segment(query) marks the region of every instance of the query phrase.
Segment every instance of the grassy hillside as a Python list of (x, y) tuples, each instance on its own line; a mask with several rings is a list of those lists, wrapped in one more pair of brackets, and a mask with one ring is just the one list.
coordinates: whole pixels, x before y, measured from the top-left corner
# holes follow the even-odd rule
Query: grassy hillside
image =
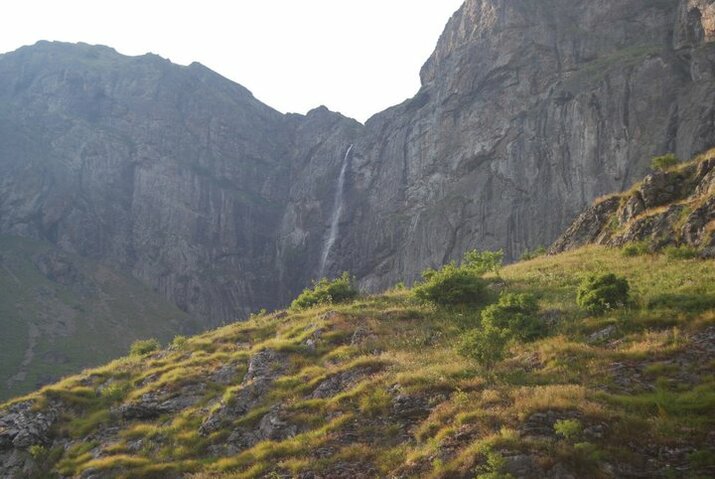
[(0, 401), (28, 392), (64, 376), (126, 354), (130, 343), (136, 338), (157, 336), (165, 339), (173, 337), (187, 321), (187, 316), (137, 281), (103, 266), (56, 250), (49, 244), (13, 237), (0, 237), (0, 352)]
[[(526, 477), (712, 477), (715, 472), (715, 268), (712, 261), (672, 258), (665, 255), (624, 256), (619, 249), (589, 247), (551, 257), (543, 257), (504, 268), (498, 275), (487, 275), (487, 294), (479, 305), (439, 307), (418, 302), (409, 290), (399, 288), (382, 295), (358, 298), (350, 303), (262, 315), (186, 340), (180, 337), (166, 349), (143, 356), (130, 356), (68, 379), (5, 405), (6, 412), (26, 406), (56, 418), (44, 437), (19, 452), (42, 468), (37, 477), (99, 477), (144, 478), (371, 477), (486, 478)], [(510, 342), (505, 357), (488, 369), (458, 353), (464, 336), (480, 326), (480, 311), (503, 291), (534, 293), (538, 300), (538, 320), (545, 335), (538, 340)], [(600, 315), (590, 315), (576, 305), (577, 288), (585, 272), (611, 272), (627, 277), (631, 287), (631, 302)]]

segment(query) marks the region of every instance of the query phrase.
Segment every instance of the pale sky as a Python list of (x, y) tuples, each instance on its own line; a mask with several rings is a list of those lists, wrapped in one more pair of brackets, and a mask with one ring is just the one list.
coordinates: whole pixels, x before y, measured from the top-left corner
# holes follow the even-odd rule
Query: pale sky
[(40, 40), (54, 40), (107, 45), (128, 56), (153, 52), (183, 66), (197, 61), (250, 89), (258, 99), (281, 111), (302, 113), (321, 105), (363, 121), (373, 114), (414, 95), (419, 87), (419, 69), (432, 52), (447, 21), (464, 0), (210, 0), (196, 1), (174, 0), (10, 0), (3, 3), (0, 13), (0, 54)]

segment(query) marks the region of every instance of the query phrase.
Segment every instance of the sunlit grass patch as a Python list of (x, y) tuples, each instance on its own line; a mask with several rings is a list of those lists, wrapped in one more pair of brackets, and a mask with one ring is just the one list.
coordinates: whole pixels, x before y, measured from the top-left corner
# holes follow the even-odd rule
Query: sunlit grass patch
[(350, 413), (338, 417), (328, 422), (322, 427), (296, 436), (281, 442), (269, 441), (264, 441), (257, 444), (250, 449), (232, 457), (219, 459), (211, 465), (210, 470), (221, 472), (230, 471), (243, 468), (249, 468), (248, 471), (240, 471), (245, 473), (250, 471), (253, 464), (265, 464), (264, 461), (288, 458), (292, 456), (304, 454), (326, 442), (329, 438), (331, 433), (339, 428), (353, 417)]
[(518, 414), (519, 418), (524, 418), (535, 412), (551, 410), (580, 410), (590, 414), (602, 412), (602, 407), (596, 403), (590, 400), (590, 395), (587, 389), (580, 385), (551, 385), (515, 388), (511, 394), (514, 402), (513, 408)]

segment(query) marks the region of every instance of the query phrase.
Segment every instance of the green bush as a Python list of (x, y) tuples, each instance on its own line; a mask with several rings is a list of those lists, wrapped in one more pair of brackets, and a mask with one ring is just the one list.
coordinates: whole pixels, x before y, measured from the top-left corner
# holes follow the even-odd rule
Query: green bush
[(482, 303), (486, 295), (486, 281), (480, 277), (488, 272), (498, 273), (502, 265), (504, 256), (502, 251), (484, 251), (472, 250), (465, 253), (462, 264), (458, 266), (454, 261), (437, 270), (429, 268), (422, 273), (423, 281), (413, 288), (413, 294), (419, 301), (442, 305), (475, 304)]
[(169, 346), (171, 350), (181, 350), (185, 348), (188, 340), (186, 336), (180, 335), (178, 335), (174, 337)]
[(676, 259), (681, 260), (692, 259), (698, 257), (698, 250), (692, 247), (685, 245), (679, 246), (670, 246), (666, 247), (663, 251), (666, 256), (671, 259)]
[(506, 465), (506, 461), (500, 452), (488, 451), (486, 454), (486, 464), (480, 467), (484, 472), (477, 474), (476, 479), (514, 479), (514, 476), (508, 473), (504, 473), (503, 470)]
[(475, 249), (465, 253), (462, 265), (463, 268), (467, 269), (480, 276), (488, 272), (492, 272), (498, 274), (503, 262), (504, 254), (502, 250), (496, 251), (479, 251)]
[(340, 303), (354, 299), (358, 296), (358, 292), (354, 285), (354, 282), (349, 273), (345, 272), (339, 277), (333, 280), (329, 280), (325, 278), (315, 282), (312, 289), (305, 289), (291, 304), (291, 309), (303, 309), (320, 304)]
[(520, 258), (520, 261), (527, 261), (546, 255), (547, 251), (545, 247), (540, 246), (532, 250), (527, 250), (523, 252)]
[(154, 338), (143, 340), (138, 340), (133, 342), (130, 348), (130, 356), (140, 356), (145, 355), (158, 350), (162, 347), (161, 346), (158, 340)]
[(664, 155), (656, 157), (651, 160), (651, 168), (654, 170), (664, 171), (674, 166), (678, 163), (678, 159), (676, 155), (672, 153), (669, 153)]
[(486, 307), (481, 313), (481, 319), (482, 327), (492, 326), (496, 328), (508, 330), (512, 336), (522, 340), (533, 340), (543, 335), (544, 331), (543, 323), (540, 322), (537, 315), (538, 311), (538, 304), (535, 296), (523, 293), (501, 293), (498, 303)]
[(124, 383), (113, 383), (108, 385), (101, 390), (101, 396), (109, 402), (117, 402), (123, 400), (127, 393), (129, 388), (128, 384)]
[(46, 447), (42, 445), (36, 444), (29, 447), (28, 451), (35, 460), (40, 462), (44, 460), (48, 455), (48, 451)]
[(460, 354), (476, 361), (484, 367), (489, 368), (504, 358), (507, 345), (511, 336), (511, 331), (490, 325), (486, 325), (484, 328), (468, 331), (462, 338), (459, 348)]
[(423, 274), (424, 281), (414, 287), (413, 294), (421, 302), (443, 305), (472, 304), (477, 304), (483, 301), (486, 295), (486, 282), (475, 271), (461, 267), (457, 267), (453, 262), (438, 270), (427, 269)]
[(623, 306), (628, 302), (629, 294), (629, 285), (626, 278), (617, 276), (611, 273), (604, 274), (593, 274), (588, 276), (583, 279), (577, 291), (577, 304), (587, 311), (593, 314), (601, 314), (608, 310)]
[(564, 438), (565, 440), (570, 441), (577, 439), (581, 434), (583, 428), (580, 421), (576, 419), (562, 419), (556, 421), (554, 425), (554, 429), (556, 433)]
[(637, 242), (632, 242), (624, 245), (621, 251), (624, 256), (628, 257), (641, 256), (650, 253), (649, 245), (648, 242), (642, 241)]

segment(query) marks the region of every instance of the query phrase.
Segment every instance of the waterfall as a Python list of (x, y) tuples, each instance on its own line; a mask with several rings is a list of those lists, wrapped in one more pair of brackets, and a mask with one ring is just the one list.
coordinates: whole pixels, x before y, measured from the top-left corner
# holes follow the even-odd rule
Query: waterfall
[(343, 208), (343, 195), (345, 179), (349, 158), (353, 145), (350, 145), (345, 154), (339, 175), (335, 194), (329, 234), (325, 241), (321, 258), (319, 274), (320, 279), (324, 275), (327, 262), (330, 252), (337, 238), (339, 230), (339, 223)]

